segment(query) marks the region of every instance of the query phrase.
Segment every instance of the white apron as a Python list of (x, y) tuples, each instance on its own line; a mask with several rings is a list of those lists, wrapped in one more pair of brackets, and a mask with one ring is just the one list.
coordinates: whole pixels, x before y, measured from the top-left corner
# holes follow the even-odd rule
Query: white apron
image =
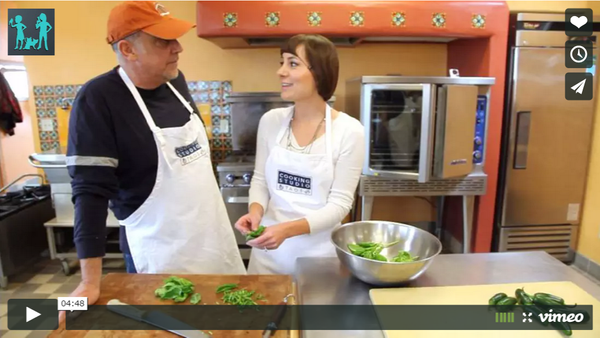
[(160, 129), (155, 124), (137, 89), (121, 67), (119, 73), (134, 97), (146, 120), (153, 134), (158, 154), (158, 164), (155, 184), (149, 198), (133, 213), (119, 224), (124, 225), (130, 250), (137, 272), (141, 273), (198, 274), (247, 274), (240, 255), (229, 218), (213, 172), (208, 141), (205, 131), (199, 118), (190, 105), (168, 81), (168, 86), (190, 113), (190, 121), (181, 127)]
[[(326, 145), (326, 154), (304, 154), (291, 151), (280, 145), (280, 141), (285, 134), (290, 120), (286, 118), (286, 122), (278, 134), (275, 147), (271, 150), (265, 165), (265, 176), (270, 195), (270, 199), (261, 223), (265, 227), (288, 221), (300, 219), (326, 205), (334, 177), (331, 124), (331, 108), (327, 104), (326, 113), (326, 127), (325, 131)], [(315, 234), (308, 234), (292, 237), (285, 240), (277, 249), (265, 251), (261, 248), (252, 248), (248, 270), (248, 274), (293, 274), (297, 257), (315, 257), (336, 256), (335, 249), (330, 240), (331, 231), (337, 224), (331, 224), (331, 229)]]

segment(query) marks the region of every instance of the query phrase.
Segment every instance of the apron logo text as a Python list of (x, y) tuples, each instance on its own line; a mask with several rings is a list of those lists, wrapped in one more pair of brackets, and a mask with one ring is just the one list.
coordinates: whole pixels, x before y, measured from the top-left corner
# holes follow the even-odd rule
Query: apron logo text
[(295, 193), (305, 195), (312, 195), (312, 178), (296, 175), (281, 171), (278, 171), (277, 190)]
[(190, 163), (197, 159), (206, 155), (206, 152), (198, 142), (196, 139), (195, 141), (188, 145), (180, 147), (175, 148), (175, 153), (181, 160), (182, 166)]

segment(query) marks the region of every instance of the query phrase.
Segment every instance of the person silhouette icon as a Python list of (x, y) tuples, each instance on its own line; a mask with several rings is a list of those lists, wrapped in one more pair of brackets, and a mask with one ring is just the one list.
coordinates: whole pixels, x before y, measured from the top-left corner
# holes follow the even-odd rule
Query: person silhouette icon
[(23, 49), (25, 42), (24, 31), (27, 27), (22, 23), (21, 24), (22, 18), (20, 15), (16, 15), (14, 19), (14, 25), (13, 23), (13, 19), (11, 18), (9, 22), (9, 26), (17, 29), (17, 31), (16, 44), (14, 49)]
[(45, 49), (48, 50), (47, 41), (47, 34), (52, 28), (52, 27), (46, 20), (46, 16), (43, 12), (38, 16), (36, 24), (36, 29), (40, 29), (39, 36), (39, 43), (36, 49), (40, 49), (42, 44), (42, 40), (44, 41)]

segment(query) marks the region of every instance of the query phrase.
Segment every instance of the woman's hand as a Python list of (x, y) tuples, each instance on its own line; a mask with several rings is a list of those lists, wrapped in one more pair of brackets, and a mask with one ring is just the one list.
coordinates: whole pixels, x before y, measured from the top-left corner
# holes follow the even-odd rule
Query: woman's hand
[(260, 215), (251, 212), (241, 217), (235, 224), (235, 228), (239, 231), (244, 235), (245, 235), (249, 232), (256, 230), (259, 226), (262, 218)]
[(247, 242), (247, 244), (253, 247), (260, 249), (265, 249), (273, 250), (278, 248), (283, 242), (283, 241), (289, 237), (288, 232), (288, 225), (284, 223), (266, 227), (265, 229), (259, 237), (254, 239)]

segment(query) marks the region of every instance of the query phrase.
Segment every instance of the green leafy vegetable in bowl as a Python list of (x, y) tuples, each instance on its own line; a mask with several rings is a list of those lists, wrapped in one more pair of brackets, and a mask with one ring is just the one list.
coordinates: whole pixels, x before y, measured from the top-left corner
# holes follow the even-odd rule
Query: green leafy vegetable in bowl
[(400, 251), (393, 259), (392, 257), (392, 262), (411, 262), (415, 261), (420, 257), (418, 256), (412, 256), (409, 252), (405, 251)]
[[(385, 256), (381, 255), (381, 251), (385, 248), (392, 246), (400, 242), (399, 241), (395, 241), (386, 244), (374, 242), (362, 242), (354, 244), (348, 244), (348, 248), (352, 254), (365, 258), (378, 261), (389, 262)], [(419, 256), (413, 256), (408, 252), (404, 251), (400, 251), (394, 258), (392, 258), (391, 262), (409, 262), (417, 260)]]
[(167, 300), (171, 299), (175, 302), (182, 302), (186, 300), (189, 295), (193, 293), (194, 289), (193, 283), (187, 279), (174, 276), (171, 276), (164, 281), (164, 285), (159, 288), (155, 290), (155, 296), (163, 300)]
[(256, 238), (260, 236), (266, 228), (266, 227), (263, 226), (261, 224), (258, 229), (250, 232), (246, 235), (246, 240), (248, 241)]
[(348, 248), (352, 254), (368, 259), (382, 261), (387, 262), (387, 258), (380, 254), (383, 249), (394, 245), (400, 242), (396, 241), (385, 244), (373, 242), (362, 242), (354, 244), (348, 244)]

